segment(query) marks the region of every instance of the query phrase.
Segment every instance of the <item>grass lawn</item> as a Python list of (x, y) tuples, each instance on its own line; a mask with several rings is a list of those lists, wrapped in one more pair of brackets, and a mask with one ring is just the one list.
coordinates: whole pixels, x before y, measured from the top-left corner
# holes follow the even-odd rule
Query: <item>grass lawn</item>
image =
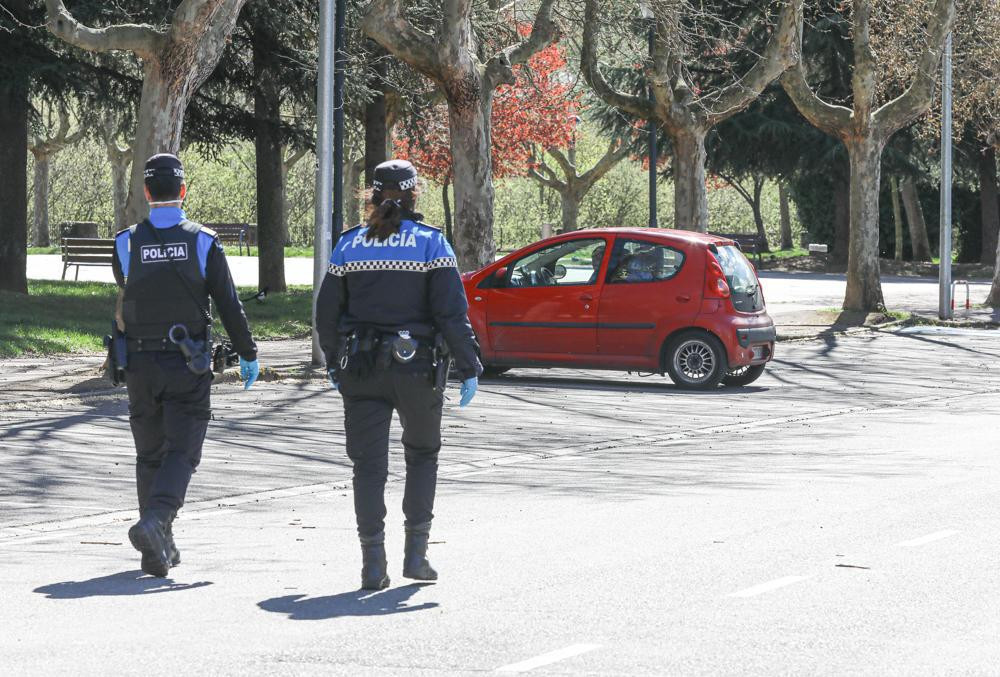
[[(801, 248), (792, 248), (794, 249), (785, 250), (775, 249), (768, 253), (763, 253), (762, 257), (766, 258), (779, 259), (800, 257), (809, 255), (808, 250)], [(748, 254), (748, 258), (755, 255)]]
[[(81, 352), (103, 352), (102, 337), (109, 332), (117, 292), (114, 284), (83, 282), (29, 281), (29, 296), (0, 292), (0, 357)], [(270, 295), (263, 304), (252, 300), (244, 305), (256, 339), (276, 339), (308, 336), (311, 327), (312, 289), (304, 286), (291, 288), (288, 294)], [(257, 289), (240, 288), (243, 297), (254, 293)], [(223, 331), (221, 321), (215, 324), (217, 333)]]
[[(285, 247), (285, 258), (309, 258), (313, 257), (313, 247)], [(240, 249), (238, 245), (230, 245), (226, 244), (224, 248), (227, 257), (240, 256)], [(252, 256), (258, 256), (258, 248), (255, 246), (250, 248)], [(246, 248), (242, 249), (245, 255)]]

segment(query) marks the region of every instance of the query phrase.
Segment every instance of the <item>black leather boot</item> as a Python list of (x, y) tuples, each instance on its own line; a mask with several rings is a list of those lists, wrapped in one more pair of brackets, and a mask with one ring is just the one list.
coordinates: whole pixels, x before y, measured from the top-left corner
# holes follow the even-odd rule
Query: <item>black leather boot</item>
[(170, 561), (171, 567), (177, 567), (181, 562), (181, 558), (180, 553), (175, 544), (172, 529), (172, 524), (175, 516), (172, 515), (165, 528), (165, 535), (167, 543), (167, 551)]
[(437, 573), (432, 567), (426, 557), (431, 523), (427, 522), (423, 524), (405, 527), (406, 535), (404, 550), (404, 561), (403, 576), (412, 579), (426, 581), (435, 581), (438, 577)]
[(362, 590), (381, 590), (389, 587), (390, 581), (387, 571), (387, 559), (384, 544), (384, 531), (369, 537), (360, 536), (363, 557), (362, 580)]
[(137, 523), (130, 528), (128, 533), (130, 541), (135, 549), (142, 553), (141, 568), (145, 573), (159, 577), (166, 577), (170, 567), (170, 556), (167, 549), (166, 527), (168, 520), (165, 516), (157, 514), (154, 510), (145, 511)]

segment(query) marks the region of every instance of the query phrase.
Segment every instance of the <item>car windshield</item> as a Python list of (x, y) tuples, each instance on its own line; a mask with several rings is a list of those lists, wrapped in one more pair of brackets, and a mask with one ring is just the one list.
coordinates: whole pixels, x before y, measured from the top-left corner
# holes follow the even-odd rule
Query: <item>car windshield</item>
[(716, 255), (732, 292), (732, 300), (736, 309), (743, 312), (754, 312), (763, 309), (762, 296), (759, 291), (757, 278), (752, 267), (738, 247), (731, 245), (717, 246)]

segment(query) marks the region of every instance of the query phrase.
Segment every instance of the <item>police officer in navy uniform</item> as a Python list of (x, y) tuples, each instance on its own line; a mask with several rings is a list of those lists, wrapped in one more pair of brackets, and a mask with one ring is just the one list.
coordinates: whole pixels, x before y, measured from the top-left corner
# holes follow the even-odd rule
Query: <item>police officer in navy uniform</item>
[(187, 220), (181, 206), (186, 194), (183, 166), (175, 155), (158, 154), (147, 160), (144, 173), (145, 193), (151, 209), (148, 219), (116, 234), (113, 270), (121, 290), (116, 318), (119, 330), (124, 331), (128, 355), (125, 377), (129, 399), (130, 424), (136, 448), (136, 479), (140, 520), (129, 529), (130, 542), (142, 553), (141, 568), (146, 573), (163, 578), (181, 559), (173, 540), (172, 523), (185, 498), (189, 482), (200, 460), (210, 412), (211, 360), (206, 360), (211, 331), (210, 296), (239, 355), (245, 389), (250, 387), (259, 374), (255, 345), (220, 242), (212, 230)]
[(367, 223), (345, 231), (333, 249), (329, 270), (321, 288), (316, 307), (319, 340), (328, 364), (331, 383), (343, 396), (347, 452), (352, 461), (355, 511), (363, 558), (362, 588), (376, 590), (389, 586), (384, 539), (384, 492), (388, 471), (389, 431), (393, 410), (399, 413), (406, 466), (403, 508), (405, 519), (404, 577), (419, 580), (437, 580), (437, 574), (426, 558), (435, 495), (446, 362), (453, 358), (461, 380), (461, 407), (472, 401), (482, 372), (476, 340), (467, 316), (468, 306), (453, 250), (440, 230), (420, 222), (423, 217), (415, 212), (418, 177), (412, 163), (395, 159), (378, 165), (373, 176), (372, 211)]

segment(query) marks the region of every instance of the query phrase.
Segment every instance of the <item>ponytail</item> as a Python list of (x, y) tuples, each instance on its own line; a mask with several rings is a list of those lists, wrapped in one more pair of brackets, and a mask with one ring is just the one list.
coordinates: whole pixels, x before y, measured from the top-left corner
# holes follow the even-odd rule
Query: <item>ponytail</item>
[(398, 232), (402, 221), (407, 213), (413, 212), (416, 195), (413, 189), (404, 191), (390, 190), (379, 192), (373, 192), (371, 196), (371, 203), (373, 208), (367, 222), (369, 229), (369, 236), (377, 241), (384, 241), (391, 235)]

